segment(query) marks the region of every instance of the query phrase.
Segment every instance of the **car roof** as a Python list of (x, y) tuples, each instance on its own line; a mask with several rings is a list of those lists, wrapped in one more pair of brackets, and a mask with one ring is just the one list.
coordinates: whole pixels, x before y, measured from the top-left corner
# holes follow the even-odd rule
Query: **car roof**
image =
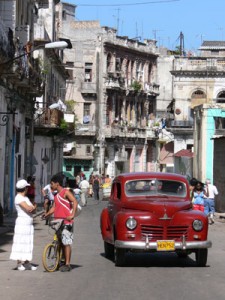
[(124, 173), (120, 174), (115, 177), (114, 181), (120, 180), (122, 181), (136, 179), (157, 178), (160, 179), (176, 180), (180, 180), (186, 182), (187, 182), (187, 178), (185, 176), (178, 174), (174, 173), (162, 172), (132, 172), (130, 173)]

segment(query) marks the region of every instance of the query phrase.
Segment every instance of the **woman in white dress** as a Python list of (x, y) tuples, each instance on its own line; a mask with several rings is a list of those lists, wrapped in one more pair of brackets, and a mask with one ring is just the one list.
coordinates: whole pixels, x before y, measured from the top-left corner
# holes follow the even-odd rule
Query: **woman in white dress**
[(30, 201), (28, 197), (26, 197), (27, 190), (30, 185), (26, 180), (22, 179), (16, 183), (16, 188), (17, 194), (15, 198), (15, 205), (17, 212), (17, 218), (15, 224), (13, 242), (12, 249), (10, 257), (11, 260), (17, 260), (17, 270), (21, 271), (28, 270), (35, 270), (38, 268), (30, 263), (32, 259), (33, 253), (33, 238), (34, 234), (33, 219), (32, 213), (36, 208)]

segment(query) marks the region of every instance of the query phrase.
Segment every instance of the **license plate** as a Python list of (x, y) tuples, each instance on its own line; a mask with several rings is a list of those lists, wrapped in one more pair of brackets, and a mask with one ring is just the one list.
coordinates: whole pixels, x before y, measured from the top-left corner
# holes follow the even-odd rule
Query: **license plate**
[(157, 251), (174, 251), (175, 249), (175, 243), (174, 241), (166, 240), (160, 240), (162, 241), (157, 241)]

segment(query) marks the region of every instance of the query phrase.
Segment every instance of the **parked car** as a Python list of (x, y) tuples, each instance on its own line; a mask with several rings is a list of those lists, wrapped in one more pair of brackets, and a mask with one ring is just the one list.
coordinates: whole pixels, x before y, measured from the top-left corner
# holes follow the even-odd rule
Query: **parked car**
[(126, 252), (176, 252), (179, 257), (185, 257), (194, 252), (195, 254), (197, 265), (203, 267), (207, 264), (208, 249), (213, 244), (207, 240), (208, 230), (208, 218), (204, 213), (192, 209), (192, 203), (190, 198), (189, 183), (185, 177), (177, 174), (167, 173), (141, 173), (135, 173), (121, 174), (114, 179), (107, 207), (103, 209), (100, 219), (101, 232), (104, 243), (105, 257), (114, 259), (116, 267), (124, 265)]

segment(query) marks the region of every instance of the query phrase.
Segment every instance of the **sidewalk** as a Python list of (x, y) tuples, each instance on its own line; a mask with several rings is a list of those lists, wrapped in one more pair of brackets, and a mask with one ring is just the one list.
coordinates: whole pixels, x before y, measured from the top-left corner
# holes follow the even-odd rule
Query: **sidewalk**
[[(17, 213), (15, 212), (12, 213), (7, 215), (3, 217), (3, 224), (4, 225), (0, 226), (0, 236), (8, 232), (13, 231), (15, 224), (15, 220), (17, 216)], [(41, 204), (41, 205), (37, 207), (37, 211), (35, 215), (34, 213), (34, 218), (35, 218), (43, 213), (43, 204)]]

